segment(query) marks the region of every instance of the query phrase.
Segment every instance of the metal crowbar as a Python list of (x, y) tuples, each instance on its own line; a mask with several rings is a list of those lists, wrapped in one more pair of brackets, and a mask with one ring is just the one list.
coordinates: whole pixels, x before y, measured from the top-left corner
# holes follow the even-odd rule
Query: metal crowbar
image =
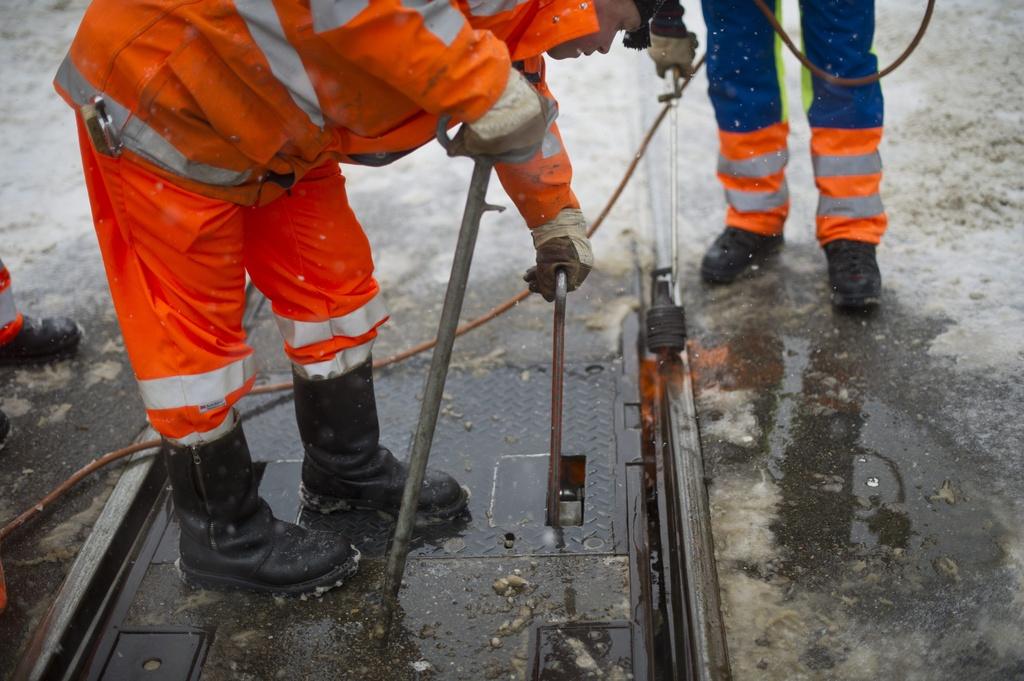
[(561, 503), (563, 494), (562, 429), (564, 373), (564, 340), (566, 301), (568, 291), (567, 276), (563, 268), (556, 271), (554, 308), (552, 367), (550, 451), (546, 515), (546, 524), (551, 527), (561, 527)]
[[(503, 210), (502, 207), (486, 204), (486, 195), (493, 163), (491, 159), (477, 157), (475, 163), (439, 324), (436, 344), (432, 357), (422, 401), (418, 424), (409, 460), (409, 468), (384, 579), (384, 633), (389, 632), (398, 600), (398, 595), (405, 569), (422, 484), (433, 438), (468, 279), (469, 272), (482, 214), (489, 210)], [(452, 140), (447, 136), (448, 117), (442, 117), (437, 127), (437, 140), (448, 150)]]

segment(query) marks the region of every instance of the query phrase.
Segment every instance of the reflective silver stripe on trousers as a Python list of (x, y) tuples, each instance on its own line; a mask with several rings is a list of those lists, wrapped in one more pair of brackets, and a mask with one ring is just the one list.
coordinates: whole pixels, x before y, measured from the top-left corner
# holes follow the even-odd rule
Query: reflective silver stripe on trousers
[(812, 155), (812, 159), (815, 177), (851, 176), (875, 174), (882, 171), (882, 164), (879, 152), (875, 151), (869, 154), (845, 156), (830, 156)]
[(879, 215), (884, 212), (884, 207), (879, 194), (874, 194), (863, 197), (839, 198), (820, 196), (816, 215), (823, 216), (836, 216), (856, 218), (865, 218)]
[(465, 16), (447, 0), (402, 0), (402, 6), (416, 10), (421, 16), (426, 28), (447, 46), (452, 44), (466, 22)]
[(146, 408), (150, 410), (196, 407), (202, 412), (224, 406), (228, 395), (242, 387), (255, 374), (256, 362), (254, 355), (250, 355), (245, 358), (234, 362), (218, 369), (206, 373), (137, 381)]
[(132, 116), (128, 110), (109, 96), (88, 83), (71, 61), (69, 56), (64, 59), (57, 73), (56, 80), (80, 107), (87, 104), (98, 94), (103, 97), (108, 113), (111, 117), (125, 147), (159, 167), (176, 175), (205, 184), (220, 186), (236, 186), (245, 182), (251, 173), (247, 170), (239, 172), (192, 161), (136, 116)]
[(740, 212), (760, 212), (770, 210), (787, 204), (789, 199), (788, 186), (785, 182), (777, 192), (762, 192), (727, 189), (725, 191), (727, 201), (731, 207)]
[(0, 328), (4, 327), (16, 320), (18, 312), (11, 287), (9, 287), (0, 293)]
[(783, 170), (788, 162), (788, 150), (784, 149), (779, 151), (767, 153), (742, 160), (731, 160), (720, 154), (718, 160), (717, 173), (739, 178), (757, 178), (770, 176)]
[(238, 417), (234, 409), (231, 409), (223, 421), (217, 426), (210, 430), (202, 432), (194, 432), (182, 438), (167, 438), (170, 442), (184, 446), (193, 445), (212, 442), (227, 434), (234, 426)]
[(324, 379), (333, 378), (348, 372), (367, 361), (370, 357), (375, 338), (363, 343), (363, 344), (337, 352), (332, 359), (321, 362), (303, 365), (292, 363), (298, 373), (308, 379)]
[(472, 15), (480, 17), (485, 16), (493, 16), (513, 9), (520, 5), (524, 4), (530, 0), (468, 0), (469, 11)]
[(318, 322), (310, 322), (298, 321), (275, 315), (278, 327), (287, 344), (293, 348), (301, 348), (338, 337), (356, 337), (364, 335), (377, 326), (389, 313), (379, 293), (361, 307), (345, 315)]
[(324, 128), (324, 119), (314, 87), (297, 51), (287, 38), (276, 10), (271, 0), (235, 0), (235, 7), (245, 22), (254, 40), (265, 56), (275, 77), (285, 86), (295, 104), (306, 113), (310, 120), (320, 128)]
[(343, 26), (349, 22), (370, 5), (368, 0), (311, 0), (311, 8), (313, 19), (314, 32), (321, 33)]

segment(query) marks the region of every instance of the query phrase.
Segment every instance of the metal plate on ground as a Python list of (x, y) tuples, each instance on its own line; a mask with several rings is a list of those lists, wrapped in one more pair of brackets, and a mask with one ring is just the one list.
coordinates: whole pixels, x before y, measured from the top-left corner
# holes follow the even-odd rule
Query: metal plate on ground
[[(121, 630), (159, 626), (192, 628), (210, 632), (202, 659), (202, 681), (233, 681), (244, 678), (301, 678), (316, 681), (403, 681), (530, 678), (535, 642), (534, 627), (578, 627), (579, 622), (633, 625), (633, 630), (589, 628), (581, 652), (594, 659), (595, 669), (649, 681), (645, 625), (634, 618), (636, 606), (633, 559), (624, 554), (642, 538), (627, 532), (638, 520), (627, 516), (625, 462), (639, 460), (640, 433), (628, 410), (637, 403), (635, 362), (629, 354), (623, 361), (568, 367), (565, 454), (586, 457), (584, 476), (576, 469), (573, 481), (586, 480), (587, 524), (600, 520), (604, 526), (567, 528), (560, 533), (562, 543), (536, 550), (531, 543), (552, 535), (542, 524), (540, 510), (523, 515), (515, 500), (533, 485), (544, 490), (546, 466), (515, 466), (524, 459), (547, 460), (550, 376), (543, 370), (503, 367), (486, 372), (453, 372), (448, 383), (432, 464), (453, 472), (474, 490), (470, 516), (458, 527), (436, 527), (418, 535), (399, 595), (399, 615), (394, 633), (383, 648), (374, 638), (384, 562), (379, 556), (391, 532), (391, 519), (373, 514), (342, 513), (327, 517), (300, 515), (302, 523), (351, 522), (349, 534), (365, 551), (359, 571), (342, 587), (310, 600), (270, 598), (263, 594), (208, 591), (184, 584), (175, 565), (178, 527), (169, 522), (169, 501), (160, 500), (149, 534), (115, 603), (94, 663), (102, 668)], [(246, 432), (257, 463), (261, 494), (283, 519), (297, 512), (301, 452), (290, 395), (252, 397), (245, 405)], [(419, 408), (416, 391), (423, 374), (416, 366), (409, 366), (377, 377), (384, 444), (405, 453)], [(549, 647), (557, 655), (563, 642), (552, 635)], [(563, 641), (572, 650), (582, 631)], [(506, 547), (506, 534), (513, 534), (511, 548)], [(557, 657), (547, 656), (549, 671)], [(486, 541), (494, 550), (479, 550)], [(378, 554), (365, 550), (376, 543)]]
[[(410, 556), (429, 557), (625, 553), (624, 532), (616, 526), (624, 508), (623, 482), (616, 479), (620, 464), (616, 443), (615, 414), (623, 407), (617, 394), (620, 363), (571, 365), (565, 369), (565, 455), (586, 455), (584, 524), (554, 531), (543, 524), (550, 415), (550, 377), (546, 370), (502, 367), (483, 373), (453, 371), (449, 377), (429, 463), (452, 474), (471, 490), (469, 515), (456, 523), (417, 529)], [(347, 535), (366, 557), (383, 556), (393, 531), (393, 519), (377, 512), (341, 512), (325, 516), (299, 510), (297, 489), (301, 463), (301, 448), (291, 400), (273, 396), (253, 399), (243, 415), (248, 439), (255, 458), (267, 462), (259, 491), (280, 517), (312, 527), (337, 530)], [(403, 459), (412, 439), (419, 408), (416, 391), (409, 388), (411, 376), (392, 373), (376, 379), (383, 443)], [(166, 561), (175, 548), (165, 544), (158, 553)], [(177, 536), (172, 528), (166, 535), (168, 542)], [(535, 458), (533, 466), (516, 465)]]
[(500, 457), (494, 468), (494, 483), (490, 492), (490, 506), (488, 512), (488, 524), (492, 527), (499, 527), (511, 532), (518, 527), (544, 525), (545, 519), (547, 486), (539, 483), (547, 478), (549, 462), (549, 454), (543, 454), (511, 455)]
[(537, 626), (534, 630), (531, 645), (532, 650), (530, 680), (535, 681), (578, 681), (586, 678), (619, 679), (623, 680), (633, 678), (633, 651), (632, 628), (629, 622), (601, 622)]
[(200, 630), (160, 627), (154, 628), (138, 628), (119, 631), (115, 644), (100, 678), (101, 681), (192, 681), (199, 678), (202, 657), (206, 646), (206, 633)]

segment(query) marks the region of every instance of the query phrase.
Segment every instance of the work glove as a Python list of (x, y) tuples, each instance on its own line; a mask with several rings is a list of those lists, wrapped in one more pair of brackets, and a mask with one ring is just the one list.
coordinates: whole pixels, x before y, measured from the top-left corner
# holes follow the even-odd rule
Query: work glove
[(532, 234), (536, 251), (536, 266), (529, 268), (524, 276), (531, 292), (539, 293), (549, 302), (554, 301), (556, 269), (565, 269), (569, 292), (578, 288), (589, 274), (593, 266), (593, 256), (590, 242), (586, 234), (586, 221), (580, 209), (562, 209), (554, 220), (534, 228)]
[(678, 68), (680, 77), (687, 77), (691, 75), (698, 45), (697, 35), (692, 32), (688, 32), (684, 35), (678, 36), (669, 36), (652, 33), (648, 54), (654, 62), (658, 76), (662, 77), (674, 68)]
[(494, 162), (521, 163), (533, 157), (539, 149), (550, 125), (557, 115), (557, 109), (552, 102), (538, 93), (518, 70), (512, 68), (504, 91), (492, 107), (476, 121), (462, 125), (448, 147), (448, 156), (490, 157)]

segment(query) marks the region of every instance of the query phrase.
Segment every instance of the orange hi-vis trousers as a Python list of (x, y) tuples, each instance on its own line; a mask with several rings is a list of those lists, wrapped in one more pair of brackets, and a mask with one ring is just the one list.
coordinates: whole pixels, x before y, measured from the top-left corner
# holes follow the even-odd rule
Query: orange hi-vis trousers
[[(811, 150), (816, 184), (820, 193), (816, 220), (818, 241), (822, 246), (838, 238), (878, 244), (887, 227), (887, 219), (879, 194), (882, 171), (878, 150), (883, 128), (857, 129), (811, 128)], [(778, 123), (748, 133), (719, 131), (720, 145), (718, 177), (724, 188), (728, 206), (725, 224), (767, 236), (781, 234), (789, 209), (789, 196), (785, 173), (788, 157), (787, 140), (789, 126), (785, 123)]]
[(23, 318), (16, 305), (13, 294), (10, 275), (4, 264), (0, 260), (0, 346), (14, 339), (21, 330), (23, 323)]
[(367, 360), (379, 326), (388, 319), (376, 279), (369, 243), (347, 201), (344, 179), (333, 161), (309, 172), (287, 194), (262, 207), (245, 207), (193, 193), (166, 181), (124, 157), (113, 158), (96, 153), (79, 120), (80, 147), (95, 226), (118, 319), (151, 424), (162, 435), (185, 445), (212, 440), (231, 427), (231, 407), (254, 386), (255, 362), (243, 328), (246, 273), (269, 300), (283, 337), (285, 352), (302, 373), (312, 378), (338, 375)]
[[(787, 161), (788, 107), (782, 76), (781, 43), (765, 17), (750, 0), (703, 0), (703, 10), (708, 29), (707, 68), (709, 91), (719, 128), (720, 150), (718, 172), (728, 206), (725, 224), (764, 235), (780, 235), (789, 210), (789, 195), (785, 174)], [(803, 70), (803, 102), (811, 129), (811, 152), (815, 181), (819, 193), (816, 220), (818, 242), (822, 245), (840, 239), (878, 244), (888, 224), (879, 190), (883, 167), (878, 149), (883, 134), (884, 102), (879, 82), (853, 87), (830, 84)], [(847, 0), (843, 2), (807, 2), (800, 0), (801, 34), (809, 60), (843, 77), (858, 77), (877, 72), (878, 64), (872, 49), (875, 19), (874, 0)], [(781, 13), (781, 0), (767, 0), (767, 4)]]

